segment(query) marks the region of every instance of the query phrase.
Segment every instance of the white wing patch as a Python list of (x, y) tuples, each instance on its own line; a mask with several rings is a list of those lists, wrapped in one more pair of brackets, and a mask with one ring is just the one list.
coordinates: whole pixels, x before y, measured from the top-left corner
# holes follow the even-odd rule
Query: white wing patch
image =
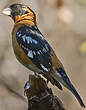
[(37, 44), (39, 43), (34, 39), (33, 40), (30, 36), (26, 37), (24, 38), (24, 35), (23, 37), (24, 42), (26, 40), (24, 39), (26, 38), (28, 44), (31, 43), (35, 42), (33, 43)]
[(30, 31), (31, 33), (35, 35), (36, 33), (36, 35), (41, 37), (43, 40), (44, 38), (41, 34), (34, 30), (35, 31), (31, 30)]
[(21, 32), (19, 32), (21, 31), (17, 32), (18, 37), (21, 37)]
[(27, 44), (32, 43), (32, 38), (28, 36), (27, 38), (26, 36), (27, 43), (29, 43)]
[(28, 51), (28, 52), (27, 56), (31, 58), (33, 58), (33, 52), (32, 51)]
[(55, 72), (58, 77), (61, 78), (62, 77), (58, 71)]
[(24, 43), (25, 41), (25, 35), (22, 36)]
[(22, 48), (28, 51), (28, 48), (27, 48), (22, 45), (20, 45)]
[(38, 43), (36, 40), (32, 39), (35, 44), (39, 44)]
[(41, 64), (40, 64), (43, 70), (46, 70), (44, 71), (48, 72), (48, 69), (46, 67)]

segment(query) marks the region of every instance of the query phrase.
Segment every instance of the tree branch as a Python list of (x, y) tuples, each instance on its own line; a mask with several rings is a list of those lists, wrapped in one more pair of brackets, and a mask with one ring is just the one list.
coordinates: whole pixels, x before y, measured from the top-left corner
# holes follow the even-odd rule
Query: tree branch
[(29, 81), (25, 84), (24, 90), (25, 88), (25, 93), (27, 97), (28, 101), (28, 110), (65, 110), (62, 103), (57, 96), (54, 96), (51, 89), (52, 88), (48, 88), (47, 84), (44, 79), (38, 76), (30, 75), (29, 77)]

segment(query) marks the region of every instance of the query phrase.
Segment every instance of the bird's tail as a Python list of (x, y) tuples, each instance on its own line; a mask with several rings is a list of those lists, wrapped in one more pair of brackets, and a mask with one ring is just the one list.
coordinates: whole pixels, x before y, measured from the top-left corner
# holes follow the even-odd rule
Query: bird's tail
[(54, 84), (52, 85), (54, 85), (60, 89), (60, 90), (64, 90), (63, 89), (61, 85), (58, 81), (53, 78), (54, 82)]
[(67, 88), (72, 92), (77, 99), (81, 106), (82, 107), (86, 108), (85, 107), (85, 105), (82, 100), (75, 88), (72, 84), (65, 72), (64, 70), (60, 69), (61, 70), (57, 70), (55, 74), (52, 74), (55, 79), (58, 80), (60, 81), (58, 82), (60, 82)]
[(72, 84), (68, 85), (68, 87), (70, 90), (74, 95), (77, 99), (81, 106), (82, 107), (86, 108), (85, 107), (85, 105), (82, 100), (80, 96)]

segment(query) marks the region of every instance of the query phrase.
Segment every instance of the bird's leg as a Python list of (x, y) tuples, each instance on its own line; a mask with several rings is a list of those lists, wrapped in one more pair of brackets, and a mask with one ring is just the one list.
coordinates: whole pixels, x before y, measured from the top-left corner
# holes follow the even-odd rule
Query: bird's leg
[(36, 72), (34, 72), (34, 73), (36, 77), (40, 77), (40, 74)]
[(49, 81), (43, 72), (39, 72), (38, 75), (42, 74), (44, 78), (45, 77), (47, 80), (45, 80), (45, 81), (47, 85)]
[[(40, 73), (41, 74), (45, 75), (41, 72), (37, 73), (38, 72), (34, 72), (34, 73), (36, 77), (40, 77)], [(48, 84), (49, 80), (47, 80), (49, 79), (45, 80), (46, 84)]]
[(34, 72), (35, 76), (38, 76), (38, 73), (36, 72)]
[(49, 80), (47, 80), (46, 82), (48, 85)]

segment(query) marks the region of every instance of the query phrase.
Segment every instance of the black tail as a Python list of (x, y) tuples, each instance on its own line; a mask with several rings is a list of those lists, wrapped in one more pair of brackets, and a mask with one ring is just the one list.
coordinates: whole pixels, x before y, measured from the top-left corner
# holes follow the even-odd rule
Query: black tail
[(54, 82), (55, 87), (56, 86), (61, 90), (63, 90), (61, 85), (58, 81), (53, 78)]
[(72, 84), (70, 84), (69, 88), (73, 94), (74, 94), (81, 106), (82, 107), (84, 107), (85, 109), (85, 104), (83, 102), (81, 98)]
[(65, 70), (63, 68), (59, 68), (58, 70), (57, 68), (57, 74), (55, 74), (56, 76), (55, 75), (56, 78), (60, 77), (60, 82), (73, 93), (77, 99), (81, 106), (82, 107), (86, 108), (85, 107), (85, 104), (83, 102), (81, 98), (74, 87), (71, 83), (67, 75), (66, 74)]

